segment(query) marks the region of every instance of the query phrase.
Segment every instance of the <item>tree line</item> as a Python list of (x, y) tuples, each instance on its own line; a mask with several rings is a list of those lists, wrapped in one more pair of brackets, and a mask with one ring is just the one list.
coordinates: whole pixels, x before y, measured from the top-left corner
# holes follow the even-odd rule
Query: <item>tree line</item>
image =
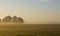
[(12, 16), (7, 16), (2, 19), (0, 19), (0, 22), (5, 23), (24, 23), (24, 22), (23, 18), (15, 16), (11, 17)]

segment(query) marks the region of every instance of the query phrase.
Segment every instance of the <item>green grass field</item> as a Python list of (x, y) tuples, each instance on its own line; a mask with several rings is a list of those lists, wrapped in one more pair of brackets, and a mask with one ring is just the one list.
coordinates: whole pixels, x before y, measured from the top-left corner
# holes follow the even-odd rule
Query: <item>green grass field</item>
[(18, 25), (20, 24), (16, 24), (14, 25), (0, 25), (0, 36), (60, 36), (60, 24), (48, 24), (50, 25), (46, 24), (22, 24)]

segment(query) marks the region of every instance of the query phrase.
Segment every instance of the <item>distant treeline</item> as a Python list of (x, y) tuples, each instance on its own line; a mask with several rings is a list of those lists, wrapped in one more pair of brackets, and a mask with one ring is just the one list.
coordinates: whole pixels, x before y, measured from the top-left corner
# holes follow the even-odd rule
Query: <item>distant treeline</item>
[(0, 23), (24, 23), (24, 22), (23, 18), (15, 16), (11, 17), (12, 16), (7, 16), (5, 17), (1, 19), (0, 18)]

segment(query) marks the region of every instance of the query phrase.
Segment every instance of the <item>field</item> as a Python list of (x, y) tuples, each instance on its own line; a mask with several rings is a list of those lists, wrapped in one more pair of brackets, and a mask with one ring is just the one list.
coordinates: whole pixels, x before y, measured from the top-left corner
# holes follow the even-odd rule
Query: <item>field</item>
[(20, 24), (10, 25), (12, 24), (8, 25), (9, 24), (5, 25), (0, 25), (0, 36), (60, 36), (60, 24)]

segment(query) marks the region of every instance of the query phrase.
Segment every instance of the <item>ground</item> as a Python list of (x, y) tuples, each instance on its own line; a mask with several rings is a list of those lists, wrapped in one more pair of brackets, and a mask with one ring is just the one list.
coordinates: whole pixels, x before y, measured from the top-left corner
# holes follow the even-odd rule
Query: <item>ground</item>
[(4, 24), (6, 25), (0, 25), (0, 36), (60, 36), (60, 24), (14, 24), (16, 25), (6, 24), (8, 25)]

